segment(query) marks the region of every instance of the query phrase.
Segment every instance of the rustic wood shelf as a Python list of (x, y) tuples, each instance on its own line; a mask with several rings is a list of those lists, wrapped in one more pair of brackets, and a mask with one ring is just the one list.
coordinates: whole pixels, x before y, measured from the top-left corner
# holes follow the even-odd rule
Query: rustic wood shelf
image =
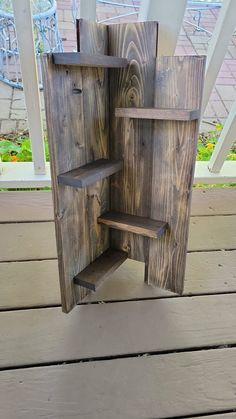
[(116, 270), (127, 258), (127, 253), (119, 250), (108, 249), (100, 256), (94, 261), (90, 264), (81, 272), (74, 277), (74, 283), (90, 290), (96, 291), (97, 288), (101, 283), (104, 280)]
[(164, 120), (185, 121), (189, 121), (199, 119), (200, 115), (200, 111), (192, 109), (169, 109), (147, 108), (115, 108), (115, 117), (134, 118), (145, 119)]
[(58, 183), (78, 188), (84, 188), (113, 174), (116, 173), (122, 169), (122, 161), (118, 161), (106, 159), (99, 159), (90, 163), (70, 171), (62, 174), (58, 175)]
[(111, 228), (125, 231), (156, 239), (161, 237), (167, 229), (168, 223), (144, 217), (138, 216), (112, 211), (98, 217), (98, 222), (106, 225)]
[(78, 52), (65, 52), (61, 53), (52, 53), (54, 64), (61, 65), (68, 65), (84, 67), (93, 67), (114, 68), (122, 68), (127, 67), (128, 63), (127, 59), (114, 56), (102, 55), (91, 55)]

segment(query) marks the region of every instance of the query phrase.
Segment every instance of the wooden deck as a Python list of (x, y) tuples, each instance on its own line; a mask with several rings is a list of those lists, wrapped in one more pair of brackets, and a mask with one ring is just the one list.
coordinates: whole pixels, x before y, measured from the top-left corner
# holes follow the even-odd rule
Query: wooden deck
[(149, 287), (143, 283), (143, 264), (128, 260), (84, 303), (76, 308), (68, 315), (61, 313), (51, 196), (50, 192), (0, 192), (0, 281), (1, 285), (0, 302), (0, 419), (37, 419), (41, 418), (60, 419), (119, 419), (202, 418), (227, 419), (236, 418), (236, 189), (194, 190), (188, 252), (185, 292), (183, 297), (178, 297), (168, 292)]

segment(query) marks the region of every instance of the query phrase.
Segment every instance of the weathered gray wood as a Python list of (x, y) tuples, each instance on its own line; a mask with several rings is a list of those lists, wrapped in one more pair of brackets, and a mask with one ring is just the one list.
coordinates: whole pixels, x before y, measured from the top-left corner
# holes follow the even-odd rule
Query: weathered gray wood
[[(30, 419), (44, 416), (53, 419), (87, 418), (92, 419), (119, 419), (124, 418), (135, 419), (183, 417), (210, 412), (215, 413), (236, 408), (235, 396), (236, 354), (236, 348), (230, 349), (220, 349), (163, 355), (111, 360), (101, 362), (75, 363), (70, 365), (50, 366), (28, 369), (22, 369), (2, 372), (0, 378), (1, 406), (1, 412), (4, 419)], [(169, 399), (171, 393), (171, 404)]]
[(184, 121), (188, 121), (192, 120), (199, 119), (200, 115), (200, 110), (177, 109), (168, 109), (146, 108), (115, 108), (115, 116), (118, 117), (133, 118), (148, 119), (167, 120), (171, 120), (178, 121), (176, 120)]
[[(1, 288), (0, 297), (0, 309), (13, 308), (47, 306), (60, 304), (59, 283), (57, 260), (44, 260), (42, 261), (14, 262), (4, 262), (0, 263), (0, 284)], [(236, 251), (215, 251), (211, 252), (201, 252), (191, 253), (187, 255), (187, 260), (184, 295), (198, 295), (200, 294), (236, 292)], [(139, 262), (128, 259), (110, 276), (109, 280), (102, 284), (95, 294), (91, 294), (85, 298), (85, 301), (104, 301), (153, 298), (172, 296), (174, 295), (168, 291), (149, 286), (143, 282), (144, 268), (144, 264)]]
[(106, 251), (93, 262), (89, 265), (81, 272), (77, 274), (74, 278), (75, 284), (79, 285), (94, 291), (100, 286), (102, 282), (114, 272), (127, 258), (127, 253), (117, 250), (109, 249)]
[[(51, 159), (51, 168), (54, 193), (55, 216), (60, 279), (63, 310), (67, 312), (82, 298), (90, 291), (74, 286), (73, 281), (74, 276), (104, 251), (108, 246), (108, 233), (97, 224), (97, 217), (108, 209), (109, 199), (109, 193), (108, 180), (106, 179), (91, 186), (86, 190), (80, 190), (57, 184), (57, 175), (69, 171), (88, 163), (95, 159), (108, 158), (108, 126), (107, 122), (108, 106), (108, 86), (107, 71), (103, 69), (89, 68), (80, 68), (72, 66), (58, 66), (54, 64), (51, 55), (43, 58), (46, 112)], [(87, 55), (95, 53), (98, 43), (105, 54), (107, 50), (106, 28), (102, 25), (86, 22), (81, 29), (82, 33), (85, 27), (87, 38), (83, 37)], [(74, 95), (75, 90), (83, 93)], [(96, 37), (96, 44), (91, 41)], [(91, 31), (94, 36), (89, 36)]]
[[(157, 35), (158, 24), (154, 22), (144, 22), (144, 23), (109, 25), (108, 29), (109, 47), (109, 54), (127, 58), (130, 64), (127, 69), (109, 70), (110, 86), (110, 159), (123, 159), (124, 163), (123, 170), (111, 179), (111, 210), (150, 218), (149, 210), (150, 204), (151, 186), (150, 182), (152, 170), (150, 163), (152, 159), (152, 151), (150, 145), (152, 141), (152, 121), (129, 120), (125, 118), (122, 120), (115, 117), (115, 107), (154, 107), (154, 92), (155, 60), (157, 53)], [(122, 250), (129, 250), (129, 256), (138, 260), (143, 258), (147, 248), (148, 238), (125, 232), (111, 231), (111, 245)]]
[[(19, 191), (15, 192), (0, 192), (0, 222), (35, 221), (44, 221), (53, 220), (52, 196), (50, 191), (28, 191), (26, 192)], [(194, 188), (192, 194), (191, 215), (229, 215), (236, 214), (236, 208), (235, 204), (236, 200), (236, 188)]]
[(60, 53), (61, 52), (52, 54), (54, 64), (59, 65), (77, 66), (88, 67), (116, 68), (123, 68), (128, 66), (128, 60), (123, 58), (113, 56), (92, 54), (92, 55), (87, 54), (78, 52), (66, 52)]
[(149, 218), (126, 214), (113, 211), (110, 211), (98, 217), (98, 222), (112, 228), (141, 235), (152, 238), (160, 238), (166, 231), (168, 226), (166, 222), (151, 219)]
[[(150, 218), (165, 219), (169, 225), (169, 231), (158, 241), (150, 240), (149, 255), (146, 262), (145, 280), (150, 284), (179, 293), (183, 293), (190, 209), (190, 202), (195, 160), (199, 120), (186, 122), (176, 121), (154, 121), (153, 163), (152, 168), (152, 188)], [(205, 61), (205, 57), (162, 57), (157, 60), (155, 91), (155, 107), (160, 108), (193, 109), (200, 109), (203, 85)]]
[(99, 181), (115, 173), (116, 173), (122, 169), (122, 161), (114, 161), (107, 159), (99, 159), (71, 171), (58, 175), (58, 183), (66, 185), (81, 188), (83, 188)]
[(75, 308), (70, 316), (66, 316), (62, 313), (60, 308), (40, 309), (5, 312), (0, 313), (0, 327), (1, 331), (0, 340), (0, 366), (4, 367), (36, 364), (87, 358), (122, 355), (132, 353), (143, 353), (155, 351), (167, 351), (236, 343), (236, 294), (228, 295), (170, 298), (146, 301), (120, 302), (105, 304), (82, 305)]

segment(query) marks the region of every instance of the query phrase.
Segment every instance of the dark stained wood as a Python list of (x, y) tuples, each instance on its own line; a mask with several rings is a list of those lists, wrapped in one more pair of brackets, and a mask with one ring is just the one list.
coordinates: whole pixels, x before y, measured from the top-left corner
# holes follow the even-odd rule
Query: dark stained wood
[(59, 184), (63, 184), (79, 188), (83, 188), (99, 181), (121, 170), (122, 168), (122, 161), (117, 161), (106, 159), (99, 159), (92, 162), (88, 164), (68, 172), (59, 175), (58, 180)]
[[(112, 25), (108, 26), (109, 48), (109, 54), (126, 58), (130, 61), (127, 69), (109, 70), (110, 80), (110, 159), (122, 159), (124, 163), (122, 171), (114, 175), (111, 181), (111, 209), (119, 212), (146, 217), (150, 216), (151, 177), (152, 173), (151, 163), (152, 159), (152, 130), (153, 122), (148, 120), (119, 119), (115, 117), (115, 107), (154, 107), (154, 94), (155, 60), (157, 52), (157, 36), (158, 24), (154, 22), (138, 23), (132, 23)], [(129, 258), (145, 261), (148, 247), (148, 238), (127, 232), (111, 231), (111, 246), (129, 252)]]
[(53, 53), (52, 55), (54, 64), (61, 65), (75, 66), (90, 67), (114, 68), (120, 68), (127, 67), (128, 63), (127, 59), (117, 57), (113, 57), (106, 55), (94, 55), (96, 54), (91, 55), (78, 52), (66, 52), (60, 53)]
[[(190, 211), (191, 196), (199, 123), (198, 119), (190, 122), (172, 121), (154, 121), (153, 161), (151, 207), (150, 218), (165, 219), (169, 225), (168, 232), (158, 241), (151, 240), (146, 270), (146, 281), (150, 284), (179, 293), (183, 292)], [(155, 107), (160, 108), (193, 109), (200, 109), (204, 75), (205, 57), (185, 56), (187, 57), (163, 57), (158, 60), (156, 71), (155, 100)]]
[(101, 283), (119, 267), (127, 258), (127, 253), (117, 250), (109, 249), (106, 251), (93, 262), (89, 265), (81, 272), (76, 275), (74, 279), (75, 284), (76, 284), (89, 289), (95, 291)]
[(115, 108), (115, 117), (135, 118), (146, 119), (169, 120), (174, 120), (187, 121), (192, 120), (199, 119), (200, 115), (200, 110), (176, 109), (168, 109), (146, 108)]
[(155, 238), (153, 239), (159, 238), (163, 235), (166, 230), (168, 226), (166, 222), (155, 220), (149, 218), (137, 216), (111, 211), (102, 215), (98, 218), (98, 222), (106, 225), (112, 228), (116, 229), (131, 232), (129, 233), (139, 234), (146, 237)]
[[(62, 307), (65, 312), (69, 312), (77, 302), (83, 298), (90, 291), (73, 284), (73, 277), (108, 248), (109, 233), (97, 223), (98, 216), (109, 209), (109, 184), (107, 179), (81, 190), (58, 184), (57, 176), (91, 162), (96, 159), (108, 158), (108, 83), (107, 70), (100, 68), (91, 68), (57, 65), (53, 64), (52, 55), (43, 57), (44, 88), (51, 163), (57, 244)], [(81, 22), (80, 33), (85, 33), (81, 47), (88, 54), (96, 53), (98, 44), (102, 53), (107, 54), (107, 29), (103, 25), (87, 22)], [(82, 94), (73, 94), (75, 88), (81, 90)], [(96, 45), (92, 40), (96, 38)]]

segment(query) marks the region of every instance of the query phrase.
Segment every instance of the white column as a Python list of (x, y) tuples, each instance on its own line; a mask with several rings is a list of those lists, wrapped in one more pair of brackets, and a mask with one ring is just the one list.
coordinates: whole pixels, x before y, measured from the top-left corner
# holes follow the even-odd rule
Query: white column
[(79, 13), (80, 18), (84, 18), (89, 20), (96, 21), (96, 0), (80, 0)]
[(158, 51), (158, 55), (173, 55), (175, 51), (176, 46), (179, 33), (182, 25), (184, 14), (186, 8), (187, 0), (142, 0), (141, 2), (139, 16), (139, 21), (154, 20), (159, 22), (159, 30)]
[(224, 126), (220, 137), (215, 148), (211, 158), (208, 166), (210, 171), (214, 173), (219, 173), (224, 163), (228, 153), (231, 147), (236, 139), (236, 100), (231, 109), (228, 117)]
[(205, 109), (209, 100), (210, 95), (215, 84), (216, 79), (221, 66), (223, 61), (231, 38), (233, 33), (236, 26), (236, 0), (224, 0), (222, 7), (220, 11), (212, 37), (209, 44), (207, 55), (206, 69), (205, 84), (203, 96), (203, 100), (202, 111), (204, 112)]
[(32, 148), (32, 152), (35, 174), (42, 174), (46, 173), (45, 162), (43, 126), (42, 122), (40, 96), (38, 84), (38, 76), (34, 42), (33, 26), (30, 0), (12, 0), (17, 37), (17, 38), (23, 83), (26, 106), (27, 111), (29, 132)]

